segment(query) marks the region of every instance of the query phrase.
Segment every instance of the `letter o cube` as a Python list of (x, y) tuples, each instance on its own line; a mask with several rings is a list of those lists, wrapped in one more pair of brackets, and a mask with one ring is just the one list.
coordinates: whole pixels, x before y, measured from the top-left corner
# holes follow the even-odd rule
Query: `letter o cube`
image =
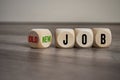
[(29, 45), (33, 48), (46, 48), (50, 46), (52, 42), (52, 35), (50, 31), (51, 30), (45, 29), (32, 29), (29, 33), (28, 37), (28, 41)]
[(65, 48), (70, 48), (74, 47), (75, 41), (75, 37), (74, 30), (72, 29), (68, 29), (64, 28), (66, 29), (62, 28), (58, 28), (57, 30), (56, 28), (56, 36), (55, 34), (56, 40), (56, 47)]
[(94, 37), (94, 41), (93, 46), (96, 47), (109, 47), (112, 41), (112, 36), (111, 32), (109, 28), (93, 28), (92, 31), (93, 29)]
[(81, 47), (85, 48), (90, 47), (93, 45), (93, 34), (92, 29), (86, 28), (75, 28), (76, 41), (75, 44), (76, 47)]

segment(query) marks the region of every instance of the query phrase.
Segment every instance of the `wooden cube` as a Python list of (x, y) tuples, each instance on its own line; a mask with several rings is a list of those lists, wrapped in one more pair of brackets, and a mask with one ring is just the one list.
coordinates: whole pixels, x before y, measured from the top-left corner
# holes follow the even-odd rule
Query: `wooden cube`
[(56, 40), (56, 47), (65, 48), (70, 48), (74, 47), (75, 41), (75, 37), (74, 30), (72, 29), (63, 28), (60, 28), (56, 29), (56, 36), (55, 34)]
[(32, 29), (29, 34), (28, 37), (28, 41), (29, 45), (33, 48), (46, 48), (50, 46), (52, 42), (52, 35), (50, 31), (51, 30), (45, 29)]
[(96, 47), (109, 47), (112, 41), (112, 37), (111, 30), (108, 28), (94, 28), (92, 29), (93, 31), (94, 37), (94, 41), (93, 46)]
[(92, 29), (86, 28), (75, 28), (75, 37), (76, 35), (75, 42), (75, 46), (77, 47), (81, 47), (85, 48), (90, 47), (93, 45), (93, 34)]

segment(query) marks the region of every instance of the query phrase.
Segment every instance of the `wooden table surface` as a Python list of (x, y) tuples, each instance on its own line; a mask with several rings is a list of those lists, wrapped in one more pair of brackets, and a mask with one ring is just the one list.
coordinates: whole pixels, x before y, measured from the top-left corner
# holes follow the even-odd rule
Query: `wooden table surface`
[[(120, 80), (120, 25), (118, 24), (11, 24), (7, 23), (9, 24), (0, 24), (0, 80)], [(53, 39), (53, 43), (50, 48), (44, 49), (34, 49), (30, 48), (27, 42), (27, 35), (29, 31), (33, 28), (47, 28), (51, 30), (54, 35), (54, 30), (59, 27), (59, 28), (64, 27), (68, 28), (83, 27), (90, 27), (88, 28), (95, 27), (107, 27), (111, 29), (112, 33), (113, 40), (112, 41), (112, 45), (108, 48), (88, 48), (84, 49), (80, 48), (62, 49), (54, 47), (54, 37)]]

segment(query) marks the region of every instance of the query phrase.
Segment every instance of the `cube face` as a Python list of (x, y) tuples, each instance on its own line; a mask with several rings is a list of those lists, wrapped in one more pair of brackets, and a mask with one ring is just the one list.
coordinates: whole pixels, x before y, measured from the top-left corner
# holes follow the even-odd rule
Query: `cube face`
[(84, 47), (82, 48), (91, 47), (93, 44), (93, 33), (91, 29), (87, 28), (75, 28), (76, 41), (75, 44), (76, 47)]
[(34, 31), (30, 31), (30, 32), (28, 36), (28, 42), (31, 47), (36, 48), (38, 47), (39, 39), (39, 38), (38, 34)]
[(75, 37), (74, 30), (72, 29), (56, 29), (56, 47), (66, 48), (70, 48), (74, 47), (75, 41)]
[(110, 29), (106, 28), (93, 28), (92, 31), (93, 29), (94, 37), (94, 42), (93, 46), (96, 47), (109, 47), (112, 41), (112, 35)]
[(36, 48), (45, 48), (49, 47), (52, 42), (52, 36), (51, 32), (47, 29), (32, 29), (29, 34), (28, 39), (28, 43), (29, 43), (31, 47)]

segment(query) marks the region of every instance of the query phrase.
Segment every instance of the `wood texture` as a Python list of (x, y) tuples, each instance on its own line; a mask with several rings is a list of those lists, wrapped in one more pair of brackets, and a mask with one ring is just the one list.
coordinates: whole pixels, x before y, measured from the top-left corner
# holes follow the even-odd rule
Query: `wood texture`
[[(0, 24), (0, 80), (120, 80), (120, 25), (112, 25), (106, 24), (108, 25), (102, 24), (54, 24)], [(51, 30), (53, 34), (54, 33), (56, 28), (61, 28), (66, 27), (72, 28), (83, 27), (87, 27), (91, 28), (91, 26), (94, 27), (107, 27), (111, 29), (113, 37), (112, 44), (109, 48), (86, 48), (88, 49), (79, 48), (63, 49), (55, 48), (54, 43), (50, 48), (44, 49), (34, 49), (30, 48), (27, 42), (27, 36), (29, 31), (33, 28), (47, 28)], [(54, 42), (54, 35), (53, 37), (53, 44)]]

